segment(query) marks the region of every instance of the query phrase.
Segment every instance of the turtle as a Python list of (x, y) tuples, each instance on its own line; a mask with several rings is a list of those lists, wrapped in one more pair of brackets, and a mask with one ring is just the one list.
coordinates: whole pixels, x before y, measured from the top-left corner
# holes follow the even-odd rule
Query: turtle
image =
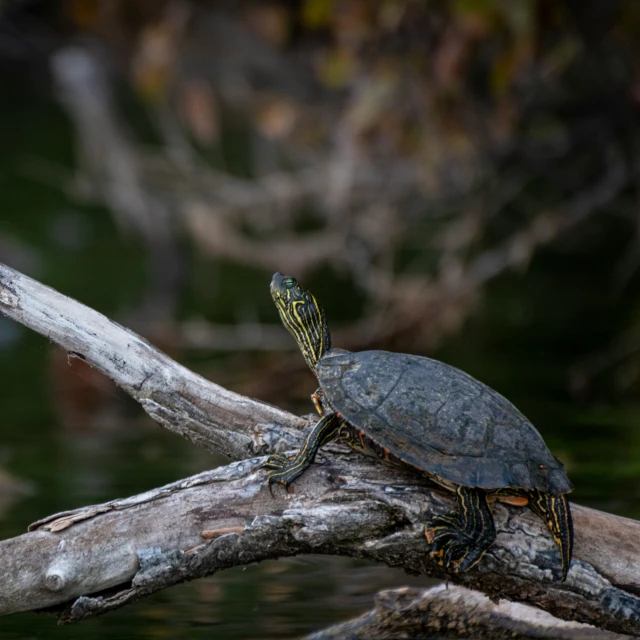
[(275, 273), (269, 289), (283, 323), (295, 339), (305, 360), (321, 385), (311, 397), (321, 418), (306, 433), (302, 447), (291, 457), (276, 452), (264, 462), (268, 484), (279, 483), (287, 487), (312, 464), (319, 447), (336, 439), (359, 451), (379, 457), (393, 464), (407, 465), (456, 495), (453, 511), (432, 517), (423, 525), (432, 558), (450, 573), (463, 573), (476, 565), (497, 537), (491, 506), (497, 500), (529, 508), (545, 521), (560, 552), (562, 581), (566, 579), (571, 560), (573, 541), (573, 524), (567, 495), (573, 488), (560, 461), (552, 455), (538, 431), (512, 403), (488, 386), (459, 369), (431, 358), (377, 350), (354, 352), (333, 348), (324, 311), (313, 295), (293, 277)]

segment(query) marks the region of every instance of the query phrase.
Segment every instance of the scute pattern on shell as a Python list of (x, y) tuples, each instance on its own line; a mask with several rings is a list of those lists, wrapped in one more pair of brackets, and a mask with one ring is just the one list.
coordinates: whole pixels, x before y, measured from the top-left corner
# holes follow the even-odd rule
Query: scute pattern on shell
[(411, 465), (460, 485), (493, 489), (509, 487), (538, 490), (554, 494), (568, 493), (573, 490), (561, 463), (551, 454), (537, 430), (516, 407), (494, 390), (458, 369), (438, 361), (423, 357), (382, 351), (368, 351), (355, 353), (334, 349), (323, 355), (317, 366), (319, 381), (331, 406), (376, 443)]

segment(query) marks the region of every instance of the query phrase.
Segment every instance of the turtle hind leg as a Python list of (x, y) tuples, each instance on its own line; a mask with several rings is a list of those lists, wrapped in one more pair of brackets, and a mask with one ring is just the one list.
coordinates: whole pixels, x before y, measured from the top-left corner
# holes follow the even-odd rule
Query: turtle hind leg
[(308, 468), (313, 461), (318, 450), (321, 446), (336, 438), (344, 422), (342, 418), (336, 414), (328, 414), (321, 418), (308, 433), (302, 446), (291, 459), (281, 454), (276, 454), (269, 457), (262, 467), (268, 470), (267, 475), (269, 485), (275, 482), (288, 486)]
[(573, 543), (573, 529), (572, 518), (569, 503), (564, 495), (554, 495), (530, 489), (527, 493), (529, 500), (529, 506), (537, 515), (543, 519), (549, 528), (555, 542), (559, 546), (562, 564), (562, 582), (566, 579), (571, 560)]
[(460, 486), (456, 487), (457, 505), (455, 510), (445, 515), (433, 517), (425, 527), (425, 534), (431, 545), (430, 555), (439, 559), (440, 563), (447, 569), (459, 572), (467, 571), (474, 566), (493, 543), (496, 537), (496, 532), (492, 514), (487, 501), (487, 495), (484, 490)]

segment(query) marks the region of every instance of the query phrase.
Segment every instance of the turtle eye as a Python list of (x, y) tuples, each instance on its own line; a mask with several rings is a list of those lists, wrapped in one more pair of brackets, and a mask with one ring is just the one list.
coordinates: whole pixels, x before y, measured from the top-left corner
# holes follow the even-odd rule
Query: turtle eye
[(290, 289), (297, 285), (297, 281), (293, 278), (292, 277), (288, 277), (283, 280), (283, 282), (284, 286), (289, 289)]

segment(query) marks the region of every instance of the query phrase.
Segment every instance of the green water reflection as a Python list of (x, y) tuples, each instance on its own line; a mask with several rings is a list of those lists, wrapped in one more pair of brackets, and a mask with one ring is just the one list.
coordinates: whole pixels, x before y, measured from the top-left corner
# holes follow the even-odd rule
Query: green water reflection
[[(485, 301), (460, 332), (433, 355), (469, 371), (511, 398), (539, 427), (551, 449), (564, 460), (576, 488), (575, 501), (633, 517), (639, 517), (640, 467), (640, 405), (631, 393), (623, 403), (604, 394), (581, 404), (568, 394), (568, 372), (587, 354), (611, 341), (634, 312), (632, 297), (609, 295), (610, 278), (594, 260), (550, 251), (537, 257), (526, 275), (510, 275), (492, 285)], [(0, 538), (22, 534), (29, 523), (56, 511), (133, 494), (221, 463), (142, 418), (140, 410), (122, 397), (113, 397), (116, 419), (99, 432), (63, 429), (52, 409), (52, 376), (60, 374), (52, 363), (52, 347), (45, 339), (0, 318), (0, 393), (3, 411), (0, 435), (0, 465), (30, 484), (34, 493), (0, 514)], [(3, 130), (0, 166), (0, 259), (116, 318), (135, 305), (146, 280), (138, 246), (120, 236), (107, 212), (93, 207), (82, 208), (65, 198), (58, 186), (35, 179), (32, 159), (39, 158), (63, 167), (71, 164), (71, 148), (66, 121), (54, 103), (17, 82), (9, 87), (12, 100), (1, 103), (3, 121), (13, 125)], [(174, 588), (126, 610), (69, 628), (57, 628), (54, 619), (29, 613), (0, 620), (0, 639), (97, 637), (175, 638), (180, 637), (291, 638), (369, 609), (372, 594), (384, 587), (429, 583), (394, 571), (349, 560), (312, 558), (269, 563), (226, 572), (212, 579)], [(231, 266), (203, 263), (193, 256), (190, 277), (179, 314), (185, 318), (195, 311), (220, 322), (232, 319), (242, 304), (237, 286), (226, 285), (225, 273), (249, 285), (264, 321), (277, 322), (266, 289), (270, 274), (235, 270)], [(212, 377), (229, 366), (229, 359), (198, 353), (184, 353), (179, 359)], [(334, 297), (326, 306), (343, 322), (358, 311)], [(291, 407), (292, 397), (265, 399)], [(251, 356), (238, 365), (251, 372)], [(207, 286), (214, 272), (218, 274), (215, 289)]]

